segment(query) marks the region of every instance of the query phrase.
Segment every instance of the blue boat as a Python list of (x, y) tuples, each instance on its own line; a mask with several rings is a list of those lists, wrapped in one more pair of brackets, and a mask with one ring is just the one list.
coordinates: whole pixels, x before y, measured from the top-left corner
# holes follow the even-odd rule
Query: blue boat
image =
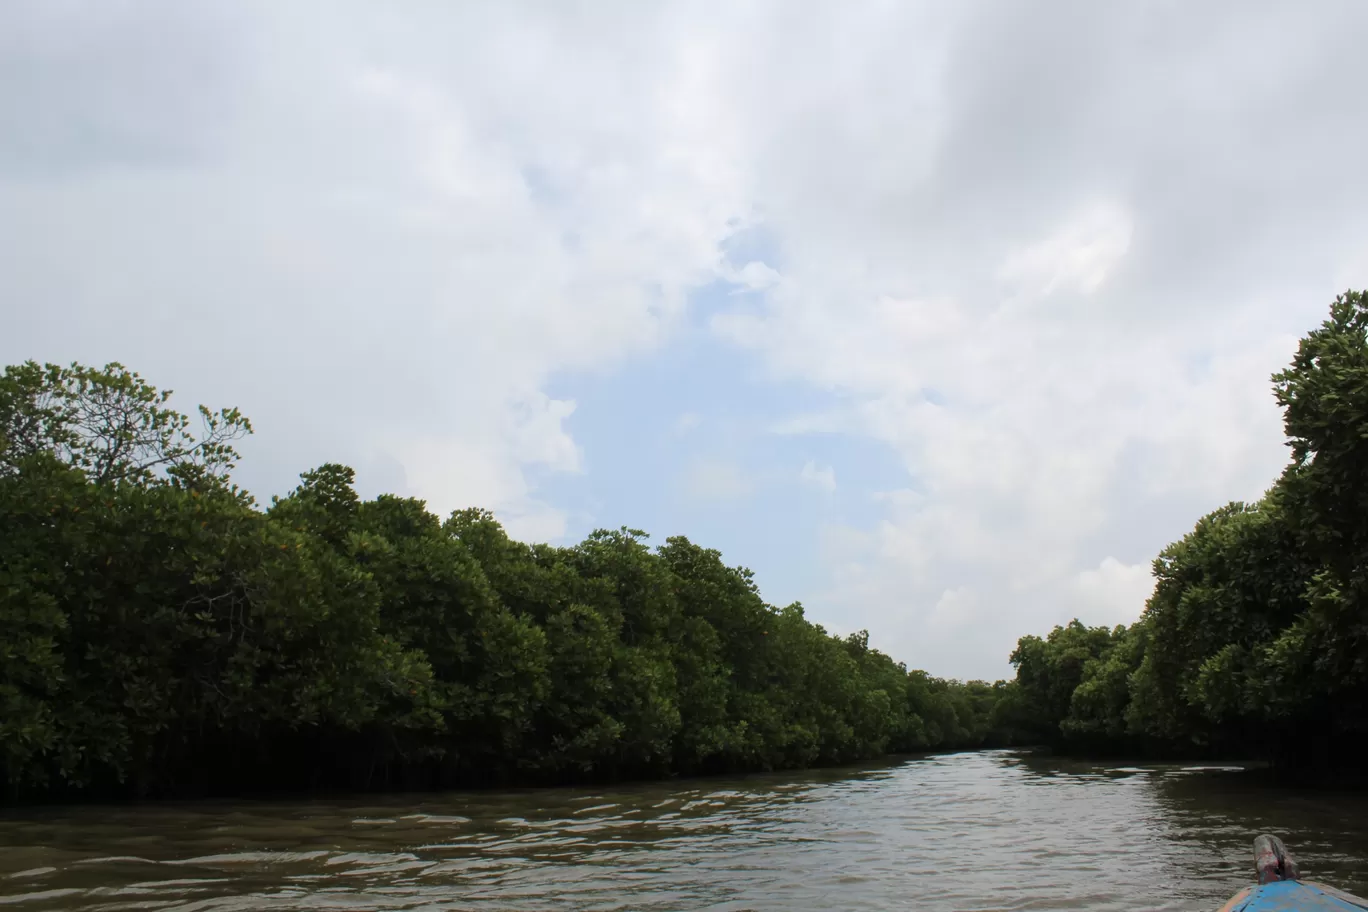
[(1220, 912), (1365, 912), (1368, 908), (1367, 900), (1319, 883), (1300, 880), (1297, 865), (1280, 839), (1271, 835), (1261, 835), (1254, 842), (1257, 883), (1239, 892), (1222, 907)]

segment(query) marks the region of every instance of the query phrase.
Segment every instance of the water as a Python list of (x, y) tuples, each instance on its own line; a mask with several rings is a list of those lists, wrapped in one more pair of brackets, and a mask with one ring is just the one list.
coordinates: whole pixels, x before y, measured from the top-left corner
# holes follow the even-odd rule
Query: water
[(394, 796), (329, 801), (192, 803), (17, 810), (0, 814), (0, 908), (22, 910), (194, 910), (787, 910), (1213, 910), (1252, 877), (1252, 837), (1263, 830), (1283, 834), (1310, 878), (1368, 895), (1368, 796), (1269, 789), (1240, 774), (1207, 769), (1066, 764), (1005, 752), (938, 756), (875, 768), (584, 789)]

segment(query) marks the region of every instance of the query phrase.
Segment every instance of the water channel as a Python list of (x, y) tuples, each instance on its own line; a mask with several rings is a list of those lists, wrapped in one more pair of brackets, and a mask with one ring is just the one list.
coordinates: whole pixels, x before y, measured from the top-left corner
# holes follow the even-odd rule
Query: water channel
[(24, 911), (157, 909), (166, 912), (269, 910), (785, 910), (1213, 910), (1251, 877), (1250, 842), (1260, 830), (1281, 834), (1301, 862), (1305, 876), (1368, 895), (1368, 795), (1271, 787), (1252, 774), (1212, 768), (1069, 763), (1009, 751), (923, 757), (875, 767), (595, 788), (382, 796), (334, 800), (202, 802), (12, 809), (0, 813), (0, 907)]

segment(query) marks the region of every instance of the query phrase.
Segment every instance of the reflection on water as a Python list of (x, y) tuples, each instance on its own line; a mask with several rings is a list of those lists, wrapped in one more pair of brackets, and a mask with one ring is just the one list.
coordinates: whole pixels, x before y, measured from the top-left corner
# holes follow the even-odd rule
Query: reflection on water
[(1005, 752), (937, 756), (880, 768), (589, 789), (401, 796), (340, 801), (197, 803), (10, 811), (0, 817), (0, 905), (23, 910), (503, 910), (873, 910), (1214, 909), (1250, 877), (1252, 837), (1261, 830), (1283, 834), (1309, 877), (1368, 894), (1368, 797), (1272, 790), (1241, 774), (1179, 767), (1122, 767), (1064, 763)]

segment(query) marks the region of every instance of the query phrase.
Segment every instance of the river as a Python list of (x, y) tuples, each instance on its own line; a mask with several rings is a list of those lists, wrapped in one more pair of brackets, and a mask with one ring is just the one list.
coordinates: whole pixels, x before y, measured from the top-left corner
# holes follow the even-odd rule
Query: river
[(593, 788), (411, 795), (311, 801), (209, 802), (15, 809), (0, 814), (0, 906), (23, 911), (160, 909), (164, 912), (244, 910), (823, 910), (1213, 910), (1252, 876), (1251, 841), (1261, 830), (1282, 834), (1310, 878), (1368, 895), (1368, 796), (1269, 788), (1245, 773), (1179, 766), (1125, 767), (1055, 761), (1009, 752), (932, 756), (877, 767)]

